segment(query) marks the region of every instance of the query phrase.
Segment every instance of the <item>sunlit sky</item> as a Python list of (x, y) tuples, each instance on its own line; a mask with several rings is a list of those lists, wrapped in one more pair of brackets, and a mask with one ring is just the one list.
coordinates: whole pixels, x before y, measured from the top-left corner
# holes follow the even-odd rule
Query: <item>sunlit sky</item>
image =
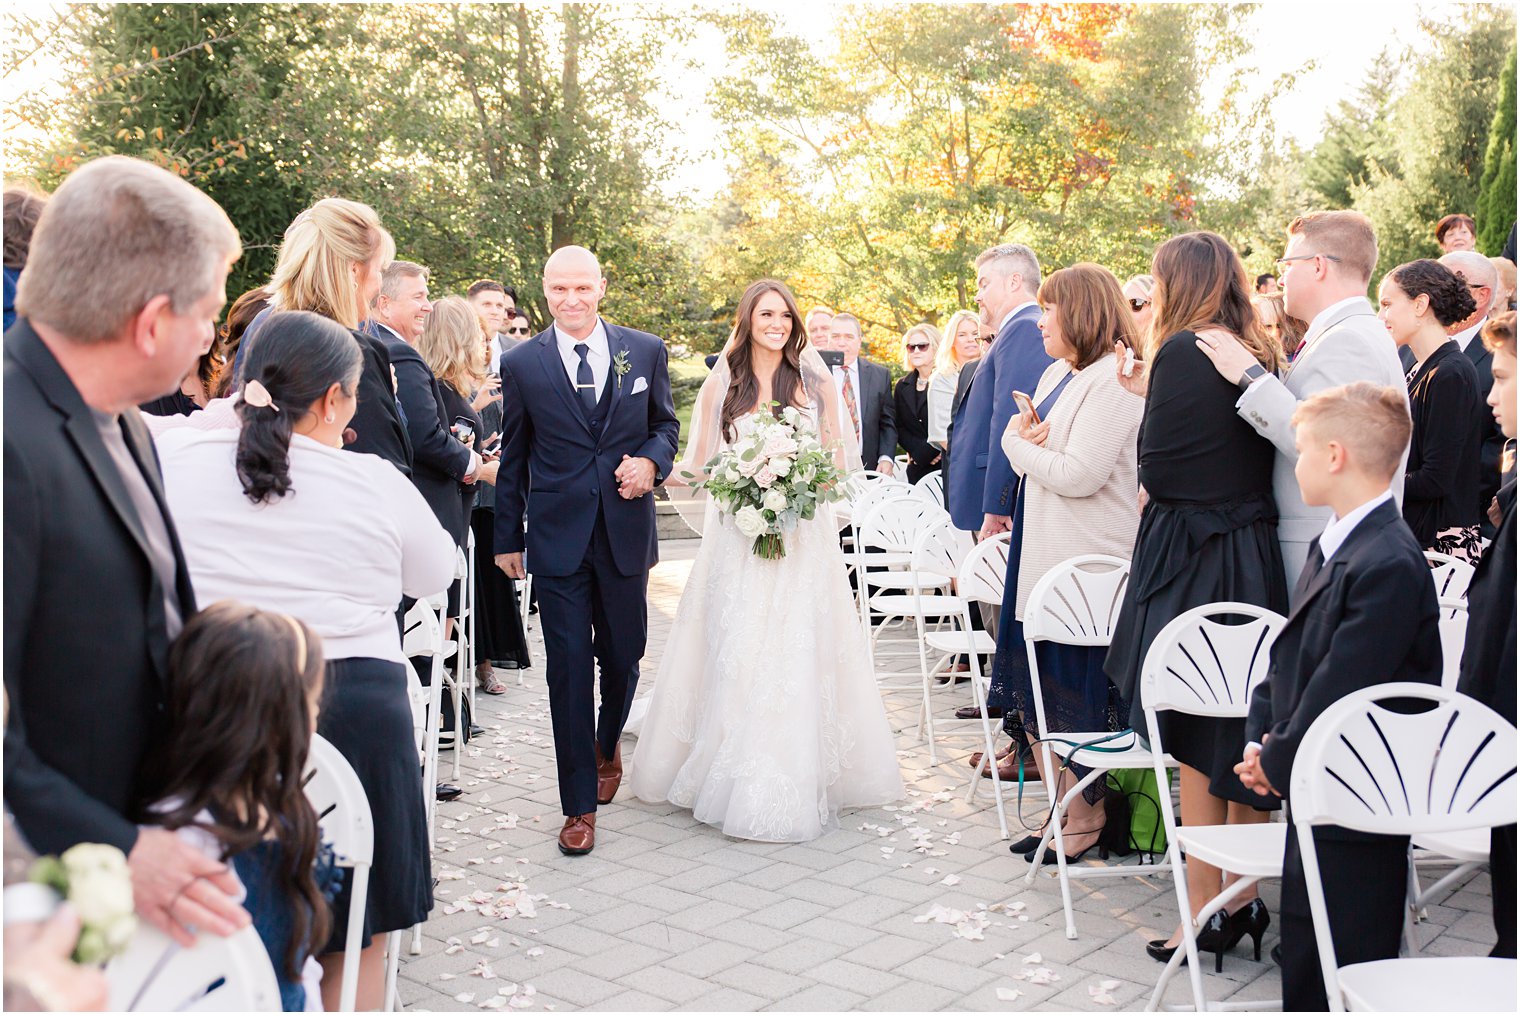
[[(1427, 42), (1417, 25), (1422, 15), (1438, 21), (1461, 18), (1464, 4), (1405, 2), (1401, 0), (1366, 2), (1271, 0), (1258, 6), (1247, 21), (1246, 32), (1255, 45), (1243, 65), (1244, 76), (1264, 89), (1281, 75), (1298, 72), (1297, 79), (1273, 108), (1278, 131), (1310, 146), (1321, 136), (1325, 117), (1340, 99), (1352, 96), (1379, 53), (1386, 49), (1397, 58), (1411, 46), (1422, 50)], [(667, 189), (699, 200), (714, 195), (727, 181), (719, 128), (704, 106), (710, 80), (720, 71), (721, 50), (712, 46), (713, 57), (699, 73), (679, 80), (668, 106), (669, 119), (680, 126), (682, 136), (670, 140), (684, 149)], [(782, 16), (792, 33), (812, 40), (825, 55), (836, 46), (835, 16), (844, 3), (813, 1), (763, 5)], [(1217, 100), (1223, 93), (1230, 76), (1222, 74), (1206, 83), (1206, 99)]]

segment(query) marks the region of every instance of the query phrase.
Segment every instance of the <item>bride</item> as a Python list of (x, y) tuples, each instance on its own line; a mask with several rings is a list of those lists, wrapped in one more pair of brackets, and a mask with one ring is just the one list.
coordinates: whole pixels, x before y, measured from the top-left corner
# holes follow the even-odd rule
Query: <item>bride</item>
[[(710, 500), (706, 507), (702, 542), (675, 617), (630, 767), (629, 783), (634, 795), (648, 802), (670, 801), (733, 837), (772, 842), (807, 841), (836, 825), (839, 809), (889, 803), (904, 795), (894, 743), (868, 656), (829, 505), (786, 535), (785, 557), (766, 560), (751, 552), (751, 543)], [(794, 298), (781, 282), (763, 279), (749, 286), (739, 304), (735, 331), (697, 398), (688, 453), (669, 481), (681, 482), (683, 471), (699, 475), (712, 456), (746, 430), (751, 416), (763, 406), (797, 406), (844, 469), (859, 458), (839, 432), (836, 389), (828, 369), (807, 340)]]

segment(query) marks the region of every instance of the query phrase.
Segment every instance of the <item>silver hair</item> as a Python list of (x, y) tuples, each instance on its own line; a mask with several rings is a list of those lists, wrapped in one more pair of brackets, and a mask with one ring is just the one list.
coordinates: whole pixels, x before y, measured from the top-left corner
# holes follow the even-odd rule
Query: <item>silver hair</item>
[(979, 269), (990, 263), (994, 264), (995, 269), (1005, 275), (1016, 273), (1020, 275), (1027, 290), (1032, 293), (1038, 291), (1041, 283), (1041, 270), (1037, 257), (1031, 248), (1023, 244), (1009, 243), (986, 248), (975, 260), (975, 266)]
[(1475, 251), (1455, 251), (1442, 256), (1438, 261), (1454, 272), (1458, 271), (1470, 284), (1486, 286), (1492, 289), (1498, 285), (1497, 271), (1489, 258)]
[(421, 277), (425, 283), (430, 280), (430, 269), (411, 261), (394, 260), (382, 272), (381, 286), (376, 298), (381, 294), (392, 300), (398, 297), (402, 282), (407, 279)]

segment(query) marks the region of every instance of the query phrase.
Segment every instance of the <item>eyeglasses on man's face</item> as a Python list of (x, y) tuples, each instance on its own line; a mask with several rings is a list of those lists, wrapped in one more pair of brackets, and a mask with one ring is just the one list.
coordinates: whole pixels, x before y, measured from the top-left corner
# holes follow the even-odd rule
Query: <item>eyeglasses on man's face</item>
[(1307, 254), (1281, 257), (1274, 261), (1280, 275), (1289, 263), (1302, 260), (1308, 260), (1318, 257), (1322, 257), (1329, 261), (1339, 262), (1343, 259), (1337, 255), (1322, 253)]
[(514, 326), (506, 328), (506, 334), (511, 335), (526, 335), (530, 334), (530, 328), (525, 324), (521, 326)]

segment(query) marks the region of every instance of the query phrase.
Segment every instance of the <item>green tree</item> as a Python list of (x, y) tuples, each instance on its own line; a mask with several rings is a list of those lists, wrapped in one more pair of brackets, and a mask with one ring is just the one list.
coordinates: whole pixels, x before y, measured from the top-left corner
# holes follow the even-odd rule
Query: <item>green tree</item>
[(1478, 249), (1485, 251), (1491, 256), (1498, 256), (1516, 220), (1516, 48), (1512, 43), (1501, 81), (1499, 103), (1490, 129), (1477, 207)]
[(1304, 182), (1316, 197), (1315, 204), (1322, 208), (1345, 209), (1352, 205), (1351, 186), (1365, 182), (1374, 169), (1387, 173), (1393, 168), (1389, 134), (1399, 68), (1386, 49), (1369, 70), (1354, 100), (1341, 100), (1327, 119), (1323, 136), (1313, 149), (1303, 167)]

